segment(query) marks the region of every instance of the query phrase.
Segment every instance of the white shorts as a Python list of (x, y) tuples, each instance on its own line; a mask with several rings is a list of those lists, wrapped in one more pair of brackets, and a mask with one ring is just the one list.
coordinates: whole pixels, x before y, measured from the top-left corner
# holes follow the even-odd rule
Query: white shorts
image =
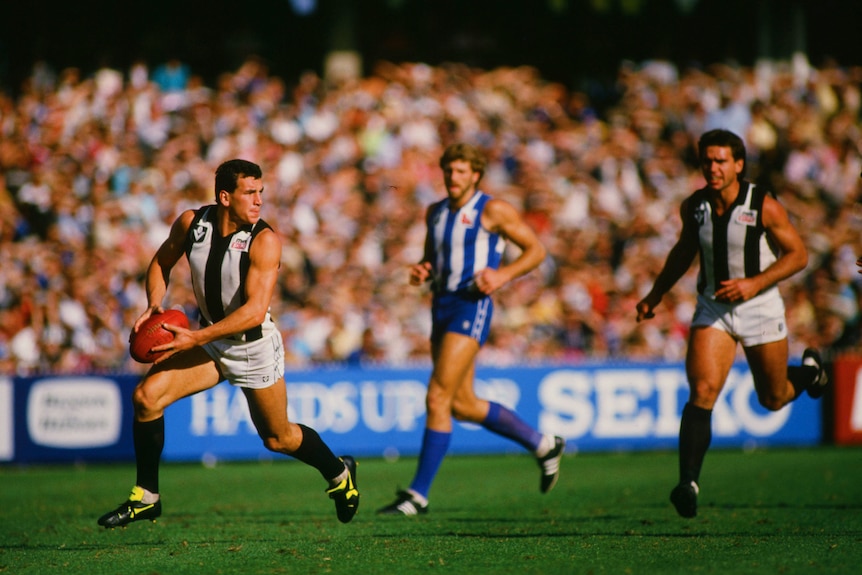
[(787, 338), (787, 332), (784, 303), (780, 293), (775, 287), (747, 301), (736, 304), (721, 302), (699, 295), (698, 296), (691, 327), (700, 326), (712, 327), (728, 333), (745, 347), (749, 347), (781, 340)]
[(267, 388), (284, 377), (284, 350), (282, 336), (278, 329), (272, 329), (269, 333), (265, 333), (261, 339), (250, 342), (238, 342), (228, 339), (217, 340), (204, 345), (203, 348), (219, 367), (223, 375), (232, 385), (256, 389)]

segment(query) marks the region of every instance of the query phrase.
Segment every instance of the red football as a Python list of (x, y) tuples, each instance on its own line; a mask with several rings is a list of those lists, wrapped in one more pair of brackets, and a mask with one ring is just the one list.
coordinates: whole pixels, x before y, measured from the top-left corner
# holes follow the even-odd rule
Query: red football
[(130, 353), (133, 359), (141, 363), (152, 363), (164, 353), (150, 353), (151, 348), (173, 341), (174, 334), (161, 325), (168, 324), (185, 328), (189, 328), (189, 323), (187, 317), (182, 311), (175, 309), (169, 309), (162, 313), (151, 315), (147, 320), (143, 322), (137, 332), (132, 331), (130, 338)]

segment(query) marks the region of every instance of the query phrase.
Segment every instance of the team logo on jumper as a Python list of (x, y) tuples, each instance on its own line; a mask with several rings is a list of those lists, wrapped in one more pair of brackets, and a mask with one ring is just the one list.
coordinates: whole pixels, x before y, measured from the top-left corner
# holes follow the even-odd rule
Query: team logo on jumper
[(698, 207), (694, 213), (694, 217), (698, 225), (698, 226), (702, 226), (706, 219), (706, 209), (703, 207)]
[(757, 219), (757, 210), (744, 210), (739, 213), (736, 219), (738, 223), (743, 225), (752, 226), (756, 225)]
[(468, 227), (473, 227), (475, 222), (476, 216), (475, 209), (473, 211), (462, 213), (460, 219), (460, 223)]
[(193, 238), (195, 242), (201, 242), (205, 238), (206, 234), (206, 226), (202, 225), (199, 225), (194, 228), (193, 233)]
[(238, 235), (233, 238), (230, 245), (230, 250), (241, 251), (247, 251), (250, 241), (250, 236), (246, 234)]

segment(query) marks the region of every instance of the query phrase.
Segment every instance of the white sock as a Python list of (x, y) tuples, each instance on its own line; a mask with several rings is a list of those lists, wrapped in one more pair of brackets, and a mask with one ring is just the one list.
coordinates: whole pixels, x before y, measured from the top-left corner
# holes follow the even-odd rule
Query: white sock
[(147, 504), (152, 504), (158, 501), (161, 496), (157, 493), (153, 493), (147, 490), (142, 488), (143, 494), (142, 499), (142, 503)]
[(536, 457), (541, 458), (548, 454), (556, 445), (555, 437), (552, 435), (544, 434), (541, 441), (535, 452)]
[(344, 480), (349, 476), (349, 470), (345, 465), (344, 471), (330, 481), (331, 487), (334, 487), (340, 484)]
[(423, 506), (427, 506), (428, 502), (427, 498), (418, 493), (411, 489), (407, 489), (407, 492), (412, 496), (414, 500), (421, 504)]

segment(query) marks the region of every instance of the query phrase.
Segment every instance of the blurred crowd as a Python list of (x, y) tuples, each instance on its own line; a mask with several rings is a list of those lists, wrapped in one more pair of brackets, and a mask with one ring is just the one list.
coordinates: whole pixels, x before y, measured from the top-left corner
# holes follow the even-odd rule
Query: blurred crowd
[[(88, 75), (38, 62), (18, 95), (0, 96), (0, 374), (139, 372), (146, 368), (131, 360), (127, 351), (129, 329), (147, 305), (142, 274), (180, 211), (214, 201), (213, 170), (222, 161), (236, 156), (260, 163), (264, 170), (264, 217), (284, 239), (281, 275), (271, 310), (284, 335), (288, 368), (336, 363), (401, 365), (428, 361), (429, 291), (407, 285), (408, 266), (422, 258), (425, 207), (445, 194), (437, 161), (444, 147), (457, 140), (477, 144), (488, 153), (489, 165), (480, 187), (522, 209), (550, 252), (542, 268), (500, 290), (491, 336), (479, 359), (485, 364), (609, 361), (681, 361), (695, 299), (696, 264), (669, 294), (653, 320), (636, 324), (635, 304), (651, 286), (680, 230), (679, 201), (704, 184), (696, 160), (695, 142), (703, 131), (722, 126), (744, 137), (748, 151), (748, 178), (773, 188), (811, 251), (808, 268), (780, 285), (787, 307), (792, 356), (809, 346), (822, 348), (827, 358), (860, 347), (860, 279), (854, 262), (862, 252), (860, 93), (862, 69), (829, 64), (815, 69), (800, 55), (791, 61), (681, 69), (666, 61), (624, 62), (599, 107), (594, 94), (547, 81), (530, 67), (479, 70), (468, 66), (380, 63), (365, 77), (323, 77), (311, 71), (289, 82), (270, 74), (264, 61), (253, 57), (208, 85), (182, 62), (136, 63), (126, 71), (106, 67)], [(181, 264), (173, 275), (166, 307), (182, 307), (194, 324), (197, 316), (188, 276)]]

